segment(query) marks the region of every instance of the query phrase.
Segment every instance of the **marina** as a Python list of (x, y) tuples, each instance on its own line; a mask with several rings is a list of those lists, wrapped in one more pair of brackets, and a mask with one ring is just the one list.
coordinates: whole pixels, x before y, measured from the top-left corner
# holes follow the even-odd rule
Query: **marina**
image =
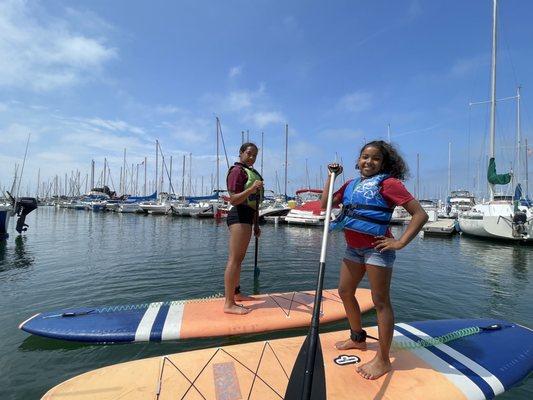
[[(209, 347), (301, 335), (308, 331), (301, 328), (271, 333), (157, 343), (143, 343), (103, 346), (53, 340), (30, 335), (18, 329), (19, 324), (36, 313), (64, 308), (68, 306), (138, 304), (169, 300), (216, 296), (222, 292), (228, 233), (226, 225), (213, 219), (177, 218), (167, 215), (97, 213), (47, 207), (40, 207), (27, 217), (32, 233), (3, 242), (0, 246), (0, 286), (4, 299), (0, 304), (1, 359), (6, 368), (0, 378), (3, 399), (37, 399), (52, 387), (75, 375), (108, 365), (160, 355)], [(529, 302), (533, 295), (533, 253), (529, 247), (481, 240), (460, 235), (449, 237), (418, 237), (404, 250), (399, 253), (395, 266), (392, 293), (397, 321), (408, 321), (465, 317), (507, 319), (525, 326), (533, 326), (533, 312)], [(315, 227), (267, 224), (262, 226), (259, 254), (260, 276), (254, 280), (253, 267), (253, 248), (249, 249), (242, 271), (242, 289), (248, 293), (284, 292), (290, 290), (313, 290), (316, 280), (316, 263), (322, 231)], [(337, 286), (339, 265), (345, 246), (341, 233), (334, 233), (330, 239), (324, 287)], [(501, 395), (502, 399), (530, 399), (533, 393), (532, 381), (528, 380), (525, 384)], [(346, 321), (321, 326), (321, 332), (347, 329)], [(366, 325), (375, 325), (375, 312), (362, 316)], [(398, 235), (403, 227), (393, 227), (393, 234)], [(67, 245), (69, 252), (61, 251)], [(363, 287), (369, 287), (365, 279)]]
[(0, 400), (164, 400), (168, 399), (259, 400), (448, 400), (533, 400), (533, 202), (529, 185), (531, 166), (531, 71), (533, 67), (530, 44), (533, 3), (486, 0), (480, 2), (412, 1), (338, 2), (330, 6), (302, 1), (254, 3), (130, 2), (126, 10), (117, 2), (30, 2), (15, 0), (0, 5), (0, 56), (0, 164)]

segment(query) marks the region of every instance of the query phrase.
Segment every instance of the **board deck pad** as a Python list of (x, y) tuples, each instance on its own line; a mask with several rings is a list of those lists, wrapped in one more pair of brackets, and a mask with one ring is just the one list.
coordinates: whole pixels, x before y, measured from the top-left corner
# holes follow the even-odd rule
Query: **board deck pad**
[[(308, 326), (311, 320), (315, 291), (281, 293), (257, 295), (255, 300), (241, 303), (252, 310), (244, 316), (223, 313), (224, 298), (215, 298), (166, 302), (159, 302), (142, 305), (130, 305), (90, 308), (74, 308), (37, 314), (20, 324), (19, 328), (29, 333), (57, 339), (97, 343), (160, 341), (257, 333), (270, 331)], [(341, 300), (336, 289), (323, 290), (321, 322), (326, 323), (336, 321), (345, 318), (345, 311)], [(358, 289), (356, 293), (362, 312), (370, 311), (373, 307), (370, 289)]]
[[(439, 320), (396, 324), (393, 340), (411, 343), (423, 339), (434, 338), (455, 330), (473, 326), (502, 325), (504, 329), (479, 333), (427, 348), (421, 347), (410, 350), (395, 350), (391, 352), (392, 371), (376, 380), (366, 380), (355, 372), (356, 366), (373, 359), (377, 349), (377, 342), (368, 340), (368, 351), (334, 349), (334, 342), (346, 339), (348, 332), (343, 331), (320, 334), (323, 353), (326, 381), (327, 399), (397, 399), (401, 400), (426, 399), (490, 399), (520, 383), (533, 371), (533, 330), (493, 318), (468, 320)], [(45, 394), (43, 399), (107, 400), (122, 399), (173, 399), (194, 400), (198, 399), (229, 400), (245, 399), (256, 400), (283, 399), (293, 364), (306, 336), (297, 337), (192, 351), (128, 362), (91, 371), (63, 382)], [(377, 327), (367, 328), (370, 335), (377, 335)]]

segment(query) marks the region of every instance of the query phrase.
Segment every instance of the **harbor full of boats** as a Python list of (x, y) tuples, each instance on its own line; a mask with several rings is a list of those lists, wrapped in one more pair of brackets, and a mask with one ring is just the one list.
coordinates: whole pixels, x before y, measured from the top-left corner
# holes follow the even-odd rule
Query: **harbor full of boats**
[[(531, 202), (517, 192), (515, 196), (496, 195), (492, 201), (476, 201), (475, 197), (467, 190), (452, 191), (445, 201), (419, 199), (420, 203), (430, 218), (423, 228), (424, 235), (448, 236), (459, 232), (466, 235), (495, 239), (523, 242), (533, 242), (533, 208)], [(93, 189), (86, 195), (73, 198), (58, 197), (40, 201), (41, 205), (52, 206), (60, 209), (81, 210), (97, 212), (133, 213), (140, 214), (163, 215), (183, 217), (224, 219), (232, 207), (227, 192), (218, 191), (206, 196), (178, 196), (166, 192), (156, 193), (146, 196), (123, 196), (119, 198), (110, 196), (109, 188)], [(259, 210), (260, 221), (283, 224), (309, 226), (320, 226), (324, 224), (326, 216), (320, 205), (321, 189), (300, 189), (291, 197), (273, 193), (267, 194)], [(400, 225), (409, 223), (411, 217), (403, 207), (399, 206), (393, 210), (391, 225)], [(342, 206), (333, 209), (329, 219), (334, 220), (341, 212)], [(1, 212), (7, 206), (0, 206)], [(7, 223), (5, 219), (0, 222)]]

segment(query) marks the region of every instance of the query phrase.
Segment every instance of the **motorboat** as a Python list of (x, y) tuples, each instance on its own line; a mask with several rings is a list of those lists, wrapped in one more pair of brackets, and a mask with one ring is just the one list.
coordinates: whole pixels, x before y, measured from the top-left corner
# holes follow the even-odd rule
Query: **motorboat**
[(467, 190), (457, 190), (455, 191), (451, 191), (450, 195), (447, 199), (445, 206), (439, 209), (438, 216), (440, 218), (452, 218), (456, 219), (459, 215), (472, 209), (472, 207), (476, 204), (474, 195), (473, 195)]
[[(297, 191), (296, 190), (297, 206), (289, 211), (284, 220), (286, 223), (294, 225), (323, 225), (326, 217), (326, 213), (321, 207), (321, 202), (320, 198), (322, 193), (322, 189), (302, 189)], [(332, 214), (328, 217), (332, 220), (341, 210), (337, 207), (332, 210)]]

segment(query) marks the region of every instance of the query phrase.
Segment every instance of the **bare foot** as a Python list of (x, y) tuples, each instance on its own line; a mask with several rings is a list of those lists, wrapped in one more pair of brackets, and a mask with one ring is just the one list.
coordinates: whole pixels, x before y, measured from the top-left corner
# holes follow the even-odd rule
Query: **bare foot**
[(251, 310), (241, 305), (237, 304), (234, 304), (230, 306), (224, 306), (224, 312), (230, 314), (244, 315), (250, 312)]
[(239, 293), (237, 294), (235, 294), (234, 297), (235, 301), (252, 301), (256, 300), (256, 298)]
[(384, 361), (380, 358), (376, 357), (369, 362), (357, 368), (356, 370), (363, 378), (371, 380), (377, 379), (383, 375), (387, 373), (392, 369), (390, 361)]
[(335, 343), (335, 347), (339, 350), (357, 349), (365, 351), (367, 348), (366, 342), (355, 342), (350, 339), (346, 339), (348, 340), (340, 341)]

